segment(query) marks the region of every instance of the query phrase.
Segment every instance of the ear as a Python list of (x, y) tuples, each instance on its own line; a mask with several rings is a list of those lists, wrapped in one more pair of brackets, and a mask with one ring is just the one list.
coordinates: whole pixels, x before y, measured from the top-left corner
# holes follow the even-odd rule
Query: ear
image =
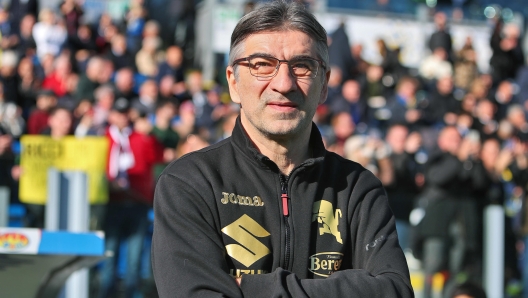
[(323, 86), (321, 91), (321, 95), (319, 100), (319, 104), (323, 104), (326, 100), (328, 95), (328, 84), (331, 72), (329, 68), (325, 75), (323, 79)]
[(240, 104), (240, 97), (238, 91), (238, 87), (237, 83), (235, 76), (235, 71), (233, 67), (229, 65), (226, 69), (226, 76), (229, 88), (230, 95), (233, 102)]

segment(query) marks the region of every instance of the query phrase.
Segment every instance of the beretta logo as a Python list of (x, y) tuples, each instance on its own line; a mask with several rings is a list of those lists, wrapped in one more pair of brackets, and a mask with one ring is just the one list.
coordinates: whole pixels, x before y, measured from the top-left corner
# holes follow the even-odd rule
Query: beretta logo
[(29, 240), (25, 235), (18, 233), (6, 233), (0, 235), (0, 248), (11, 250), (15, 251), (16, 250), (22, 249), (28, 246), (29, 242)]
[(309, 271), (317, 275), (325, 277), (329, 276), (334, 272), (339, 270), (341, 266), (343, 257), (343, 253), (333, 252), (322, 252), (313, 255), (309, 257), (310, 259), (310, 266)]

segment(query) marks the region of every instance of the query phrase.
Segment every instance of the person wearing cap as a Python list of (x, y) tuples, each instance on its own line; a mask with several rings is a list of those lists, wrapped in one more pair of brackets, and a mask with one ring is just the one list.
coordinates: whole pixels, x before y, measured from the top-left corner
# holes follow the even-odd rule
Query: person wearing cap
[(143, 243), (148, 227), (148, 212), (152, 205), (154, 186), (153, 168), (155, 164), (162, 161), (163, 154), (162, 147), (153, 136), (136, 131), (131, 127), (128, 115), (130, 108), (128, 101), (123, 98), (118, 98), (114, 103), (109, 114), (106, 135), (110, 143), (108, 156), (107, 173), (110, 192), (104, 224), (106, 250), (114, 251), (114, 256), (105, 261), (101, 273), (101, 282), (100, 297), (111, 297), (115, 289), (117, 261), (120, 244), (123, 240), (127, 242), (127, 268), (124, 280), (124, 288), (127, 297), (131, 297), (139, 292), (138, 286), (139, 282), (140, 265)]
[(158, 180), (154, 201), (154, 230), (152, 246), (153, 271), (159, 297), (413, 297), (407, 264), (398, 242), (394, 219), (381, 183), (370, 171), (325, 149), (320, 133), (312, 120), (318, 105), (326, 100), (329, 76), (327, 36), (324, 29), (301, 3), (278, 1), (264, 4), (241, 18), (231, 37), (231, 50), (226, 74), (232, 100), (240, 106), (240, 115), (230, 137), (213, 145), (181, 157), (168, 166)]

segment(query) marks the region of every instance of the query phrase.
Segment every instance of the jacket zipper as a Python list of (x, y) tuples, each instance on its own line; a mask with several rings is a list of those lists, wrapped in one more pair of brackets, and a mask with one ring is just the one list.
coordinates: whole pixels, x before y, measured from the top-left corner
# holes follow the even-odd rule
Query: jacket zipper
[[(288, 220), (289, 214), (288, 181), (288, 177), (282, 174), (280, 175), (281, 191), (281, 197), (283, 213), (283, 217), (285, 225), (285, 253), (284, 264), (286, 268), (289, 264), (290, 252), (290, 228)], [(283, 269), (289, 269), (285, 268)]]

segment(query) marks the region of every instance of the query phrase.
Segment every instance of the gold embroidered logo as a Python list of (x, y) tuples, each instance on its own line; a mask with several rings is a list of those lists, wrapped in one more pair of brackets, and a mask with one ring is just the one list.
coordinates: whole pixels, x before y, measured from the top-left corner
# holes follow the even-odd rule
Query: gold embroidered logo
[(222, 229), (222, 232), (239, 243), (240, 244), (232, 244), (226, 245), (226, 250), (229, 256), (247, 267), (248, 267), (263, 257), (269, 254), (270, 250), (263, 244), (256, 239), (270, 236), (269, 232), (267, 231), (254, 220), (245, 214), (239, 218), (239, 219)]
[(313, 255), (309, 257), (310, 261), (310, 266), (309, 271), (317, 275), (321, 276), (326, 277), (330, 276), (333, 272), (338, 271), (341, 266), (342, 262), (343, 254), (336, 252), (324, 252), (318, 253)]
[(263, 274), (270, 273), (266, 270), (254, 270), (246, 269), (248, 270), (238, 269), (230, 269), (230, 274), (235, 277), (240, 277), (245, 274), (252, 274), (250, 275), (259, 274)]
[(337, 242), (343, 244), (342, 238), (338, 228), (339, 222), (339, 218), (341, 218), (342, 214), (340, 209), (336, 209), (334, 215), (333, 210), (333, 206), (331, 202), (324, 200), (316, 201), (313, 206), (312, 221), (313, 223), (316, 219), (322, 226), (319, 227), (319, 234), (322, 235), (326, 233), (332, 234), (336, 239)]
[(262, 200), (259, 196), (254, 196), (253, 198), (246, 196), (237, 195), (233, 193), (230, 193), (222, 192), (222, 196), (221, 203), (223, 204), (227, 204), (229, 203), (242, 205), (249, 206), (254, 206), (258, 207), (260, 206), (264, 206), (264, 202)]

